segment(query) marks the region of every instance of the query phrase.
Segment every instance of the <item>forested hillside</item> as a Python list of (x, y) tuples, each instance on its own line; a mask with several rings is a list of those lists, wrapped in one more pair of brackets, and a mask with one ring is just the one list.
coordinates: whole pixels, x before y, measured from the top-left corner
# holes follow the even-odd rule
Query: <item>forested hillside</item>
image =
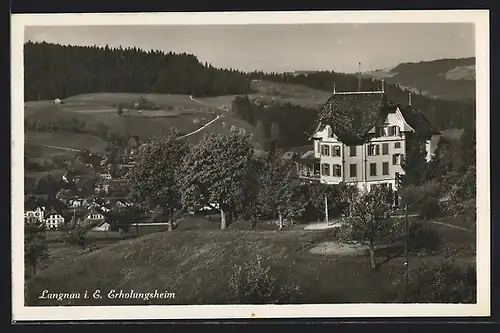
[[(453, 100), (432, 99), (423, 95), (412, 93), (411, 102), (414, 107), (420, 110), (427, 116), (434, 126), (440, 129), (455, 128), (462, 128), (475, 129), (475, 100)], [(300, 84), (323, 91), (333, 91), (333, 84), (337, 92), (346, 91), (356, 91), (358, 88), (358, 78), (353, 75), (324, 71), (305, 75), (294, 75), (289, 73), (281, 74), (272, 73), (268, 74), (257, 72), (250, 73), (250, 77), (254, 79), (261, 79), (277, 82), (282, 82), (296, 84)], [(398, 85), (385, 83), (385, 90), (390, 99), (395, 103), (405, 105), (409, 104), (409, 90), (401, 87)], [(361, 80), (361, 90), (381, 90), (381, 81), (377, 79), (364, 77)]]
[[(256, 72), (246, 73), (231, 69), (218, 69), (206, 63), (202, 64), (194, 55), (167, 53), (152, 50), (147, 52), (136, 48), (123, 48), (68, 46), (45, 43), (35, 43), (27, 42), (25, 46), (25, 100), (38, 100), (64, 98), (78, 94), (100, 92), (120, 92), (190, 94), (194, 96), (245, 95), (253, 92), (250, 85), (251, 80), (263, 80), (275, 82), (298, 84), (324, 91), (332, 91), (334, 83), (337, 91), (352, 91), (358, 89), (358, 78), (354, 75), (342, 74), (329, 71), (297, 75), (289, 74)], [(415, 93), (412, 97), (412, 105), (422, 111), (438, 129), (455, 128), (475, 128), (475, 104), (473, 100), (455, 101), (432, 99)], [(386, 84), (385, 89), (394, 103), (408, 104), (408, 90), (393, 84)], [(381, 90), (381, 80), (364, 77), (361, 83), (361, 90)]]
[(220, 95), (246, 93), (250, 92), (249, 80), (244, 73), (229, 69), (218, 69), (206, 64), (201, 64), (195, 56), (184, 53), (180, 54), (168, 53), (152, 50), (147, 52), (134, 48), (106, 48), (74, 46), (64, 46), (46, 43), (35, 43), (27, 42), (24, 50), (25, 90), (25, 100), (64, 98), (77, 94), (99, 92), (134, 92), (191, 94), (195, 96), (216, 96)]
[(386, 81), (394, 84), (398, 84), (428, 97), (450, 100), (475, 99), (475, 58), (471, 58), (449, 59), (442, 59), (431, 61), (426, 61), (411, 63), (402, 63), (388, 70), (380, 70), (364, 73), (365, 75), (377, 78), (385, 78)]

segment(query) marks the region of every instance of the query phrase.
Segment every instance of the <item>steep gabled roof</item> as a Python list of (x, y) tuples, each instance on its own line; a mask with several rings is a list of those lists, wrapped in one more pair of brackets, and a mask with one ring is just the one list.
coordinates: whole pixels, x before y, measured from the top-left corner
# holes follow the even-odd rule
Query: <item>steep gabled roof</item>
[(320, 110), (318, 129), (328, 125), (332, 128), (333, 133), (339, 137), (339, 139), (345, 143), (361, 143), (365, 141), (367, 132), (380, 121), (385, 118), (390, 111), (394, 112), (395, 108), (387, 98), (385, 94), (381, 92), (367, 92), (363, 93), (341, 93), (332, 95)]
[(401, 114), (402, 114), (406, 122), (413, 128), (414, 128), (417, 135), (423, 137), (430, 137), (433, 135), (440, 135), (441, 133), (436, 129), (432, 125), (425, 115), (421, 112), (410, 105), (405, 107), (400, 107)]

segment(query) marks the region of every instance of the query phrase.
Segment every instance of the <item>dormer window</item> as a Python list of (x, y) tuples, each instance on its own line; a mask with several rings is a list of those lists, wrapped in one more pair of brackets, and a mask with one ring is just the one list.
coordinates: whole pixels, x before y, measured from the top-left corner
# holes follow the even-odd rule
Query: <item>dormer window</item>
[(399, 126), (389, 126), (388, 129), (388, 135), (391, 136), (396, 136), (400, 134), (400, 131)]

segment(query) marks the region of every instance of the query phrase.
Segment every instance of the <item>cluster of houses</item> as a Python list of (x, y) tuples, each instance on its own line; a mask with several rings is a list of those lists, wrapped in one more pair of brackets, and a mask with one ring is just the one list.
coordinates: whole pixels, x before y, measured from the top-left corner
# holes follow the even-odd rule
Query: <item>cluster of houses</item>
[[(74, 162), (68, 164), (68, 169), (57, 182), (59, 186), (56, 194), (52, 191), (46, 191), (52, 193), (39, 193), (29, 193), (25, 195), (24, 210), (25, 221), (34, 222), (45, 225), (48, 230), (56, 230), (71, 221), (78, 221), (88, 224), (93, 230), (108, 231), (113, 220), (112, 213), (130, 206), (126, 199), (127, 193), (127, 183), (124, 177), (129, 169), (134, 163), (132, 159), (125, 162), (129, 164), (120, 164), (114, 165), (118, 172), (110, 173), (107, 158), (90, 153), (85, 162), (80, 155)], [(93, 163), (88, 163), (89, 159)]]
[(108, 231), (110, 227), (108, 216), (109, 210), (95, 202), (83, 202), (77, 211), (76, 207), (72, 210), (62, 201), (50, 198), (46, 195), (27, 195), (25, 199), (24, 208), (25, 209), (24, 216), (26, 222), (31, 222), (43, 225), (49, 230), (57, 230), (70, 221), (78, 221), (86, 224), (90, 226), (92, 230)]

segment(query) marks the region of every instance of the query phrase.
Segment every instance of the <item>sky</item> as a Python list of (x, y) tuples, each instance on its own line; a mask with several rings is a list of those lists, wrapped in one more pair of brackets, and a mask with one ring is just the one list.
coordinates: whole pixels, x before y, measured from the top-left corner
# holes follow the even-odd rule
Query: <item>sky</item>
[(218, 68), (232, 68), (246, 71), (261, 70), (265, 72), (280, 72), (298, 70), (330, 70), (347, 73), (357, 72), (360, 63), (362, 72), (392, 67), (403, 62), (416, 62), (447, 58), (474, 57), (474, 25), (466, 23), (383, 23), (343, 24), (285, 24), (263, 25), (224, 25), (102, 26), (28, 26), (25, 30), (25, 41), (43, 41), (60, 44), (135, 47), (147, 50), (152, 49), (178, 53), (184, 52), (194, 54), (202, 62), (207, 62)]

